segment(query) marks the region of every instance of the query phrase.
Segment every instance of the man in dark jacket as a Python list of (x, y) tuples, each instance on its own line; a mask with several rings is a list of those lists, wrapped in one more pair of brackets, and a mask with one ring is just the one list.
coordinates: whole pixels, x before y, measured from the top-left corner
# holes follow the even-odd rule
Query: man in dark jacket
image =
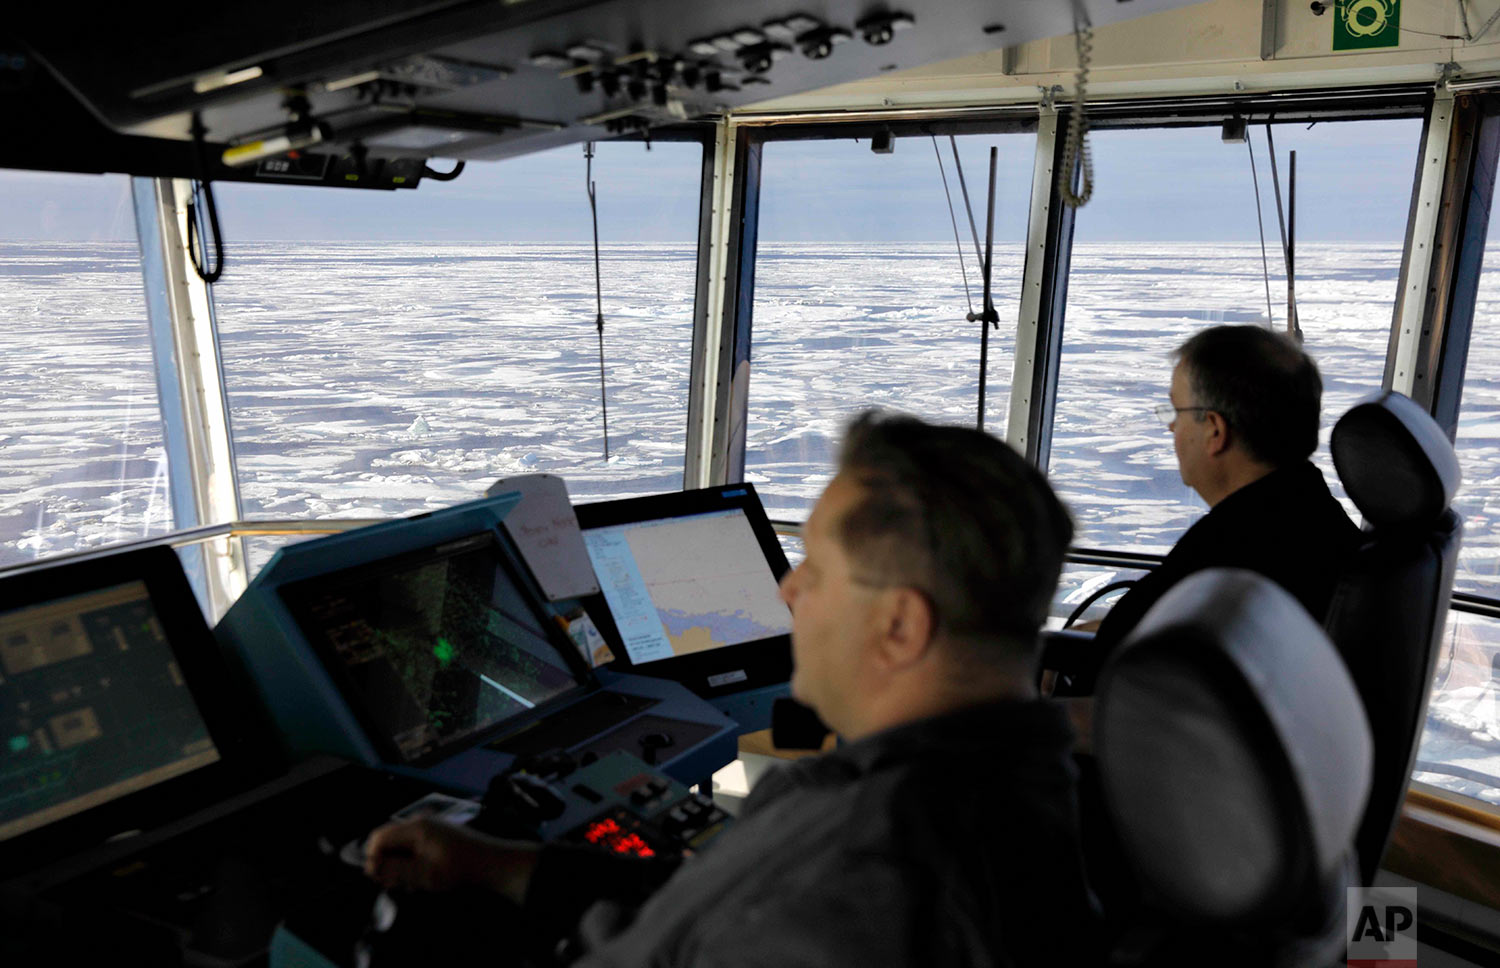
[(784, 768), (756, 786), (735, 826), (660, 882), (664, 865), (635, 864), (564, 847), (495, 842), (425, 822), (384, 829), (372, 837), (368, 870), (385, 884), (442, 888), (477, 884), (491, 887), (523, 906), (533, 924), (576, 918), (584, 891), (607, 898), (580, 919), (587, 965), (1041, 965), (1086, 963), (1093, 952), (1094, 911), (1079, 856), (1070, 731), (1058, 709), (1036, 698), (1031, 680), (1034, 639), (1047, 610), (1073, 527), (1042, 475), (1000, 441), (977, 431), (867, 414), (849, 428), (836, 475), (803, 529), (806, 558), (783, 582), (782, 595), (793, 610), (794, 695), (815, 709), (846, 743), (837, 751)]
[(1313, 616), (1321, 620), (1331, 601), (1340, 565), (1359, 541), (1359, 531), (1330, 492), (1321, 473), (1308, 459), (1317, 446), (1322, 385), (1315, 362), (1290, 338), (1256, 326), (1219, 326), (1200, 332), (1178, 348), (1168, 402), (1156, 409), (1171, 430), (1182, 480), (1200, 494), (1211, 510), (1182, 536), (1160, 566), (1141, 579), (1111, 610), (1100, 625), (1095, 640), (1108, 649), (1119, 643), (1165, 592), (1190, 573), (1212, 567), (1239, 567), (1262, 573), (1292, 593)]

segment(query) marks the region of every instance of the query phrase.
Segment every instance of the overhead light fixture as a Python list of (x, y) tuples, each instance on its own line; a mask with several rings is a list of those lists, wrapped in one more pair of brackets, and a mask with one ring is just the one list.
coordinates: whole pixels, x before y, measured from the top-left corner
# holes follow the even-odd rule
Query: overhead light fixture
[(803, 55), (814, 60), (821, 60), (831, 55), (834, 47), (851, 39), (849, 31), (838, 28), (820, 27), (798, 36), (796, 42)]
[(882, 46), (891, 42), (896, 32), (908, 29), (914, 25), (914, 18), (905, 13), (891, 13), (868, 17), (855, 24), (864, 40), (872, 46)]
[(549, 70), (561, 70), (573, 66), (573, 60), (566, 55), (555, 51), (544, 51), (533, 52), (528, 58), (528, 63), (536, 67)]
[(743, 48), (738, 53), (741, 65), (747, 73), (754, 74), (764, 73), (770, 69), (775, 61), (781, 59), (789, 53), (789, 49), (783, 45), (766, 42)]
[(325, 82), (321, 85), (324, 91), (330, 93), (354, 87), (380, 78), (381, 72), (377, 70), (370, 70)]
[(195, 94), (203, 94), (260, 78), (264, 74), (261, 66), (252, 66), (236, 70), (216, 72), (200, 76), (193, 81), (193, 89)]
[(585, 61), (595, 61), (600, 60), (608, 56), (608, 52), (597, 46), (585, 43), (579, 43), (568, 48), (567, 55), (574, 60)]

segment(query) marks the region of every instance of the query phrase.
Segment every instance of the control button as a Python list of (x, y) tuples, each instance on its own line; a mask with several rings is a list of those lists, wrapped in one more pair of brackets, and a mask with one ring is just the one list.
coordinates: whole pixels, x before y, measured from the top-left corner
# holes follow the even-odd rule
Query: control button
[(702, 804), (693, 800), (685, 800), (679, 807), (690, 817), (698, 817), (704, 812), (704, 808)]
[(721, 823), (727, 818), (727, 814), (721, 810), (715, 809), (710, 812), (706, 818), (706, 823), (710, 826), (714, 824)]
[(687, 814), (681, 806), (675, 806), (667, 813), (667, 818), (671, 823), (681, 825), (686, 824), (689, 819)]
[(639, 805), (643, 805), (654, 799), (655, 795), (649, 786), (642, 786), (631, 792), (630, 799), (633, 804)]
[(580, 783), (573, 786), (572, 791), (579, 796), (592, 803), (599, 803), (604, 799), (603, 795), (585, 784)]

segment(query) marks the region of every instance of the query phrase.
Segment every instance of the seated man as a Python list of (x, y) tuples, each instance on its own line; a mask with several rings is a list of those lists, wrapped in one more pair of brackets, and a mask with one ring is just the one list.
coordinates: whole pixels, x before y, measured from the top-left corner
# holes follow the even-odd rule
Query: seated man
[(1359, 531), (1329, 490), (1321, 473), (1308, 459), (1317, 446), (1322, 383), (1313, 359), (1287, 337), (1256, 326), (1217, 326), (1198, 333), (1177, 350), (1168, 403), (1157, 408), (1171, 430), (1182, 480), (1202, 496), (1210, 512), (1190, 527), (1158, 568), (1143, 577), (1109, 612), (1098, 628), (1096, 640), (1108, 649), (1119, 643), (1163, 594), (1188, 574), (1210, 567), (1240, 567), (1263, 574), (1289, 591), (1321, 622), (1330, 604), (1340, 564), (1359, 542)]
[(1092, 952), (1094, 911), (1079, 859), (1070, 730), (1060, 709), (1036, 697), (1031, 678), (1036, 635), (1049, 605), (1073, 527), (1040, 473), (1001, 442), (978, 431), (865, 413), (849, 427), (836, 475), (803, 530), (807, 558), (781, 584), (793, 613), (794, 695), (815, 709), (847, 745), (772, 773), (755, 787), (736, 824), (654, 889), (648, 863), (579, 852), (582, 848), (494, 841), (424, 821), (384, 828), (370, 839), (367, 871), (384, 884), (425, 887), (489, 886), (524, 907), (529, 925), (578, 917), (580, 892), (606, 895), (615, 903), (595, 905), (580, 922), (588, 964), (747, 964), (789, 966), (960, 964), (1081, 964)]

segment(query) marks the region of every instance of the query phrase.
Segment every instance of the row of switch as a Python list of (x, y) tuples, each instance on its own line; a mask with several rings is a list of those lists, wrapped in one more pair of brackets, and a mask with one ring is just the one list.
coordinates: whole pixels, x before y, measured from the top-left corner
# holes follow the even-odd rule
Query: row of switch
[(645, 807), (669, 793), (671, 789), (670, 782), (662, 778), (653, 778), (638, 786), (630, 793), (630, 799), (633, 804), (640, 807)]
[(662, 827), (671, 835), (689, 843), (701, 833), (725, 822), (728, 818), (727, 814), (701, 795), (692, 794), (671, 808), (661, 820)]

